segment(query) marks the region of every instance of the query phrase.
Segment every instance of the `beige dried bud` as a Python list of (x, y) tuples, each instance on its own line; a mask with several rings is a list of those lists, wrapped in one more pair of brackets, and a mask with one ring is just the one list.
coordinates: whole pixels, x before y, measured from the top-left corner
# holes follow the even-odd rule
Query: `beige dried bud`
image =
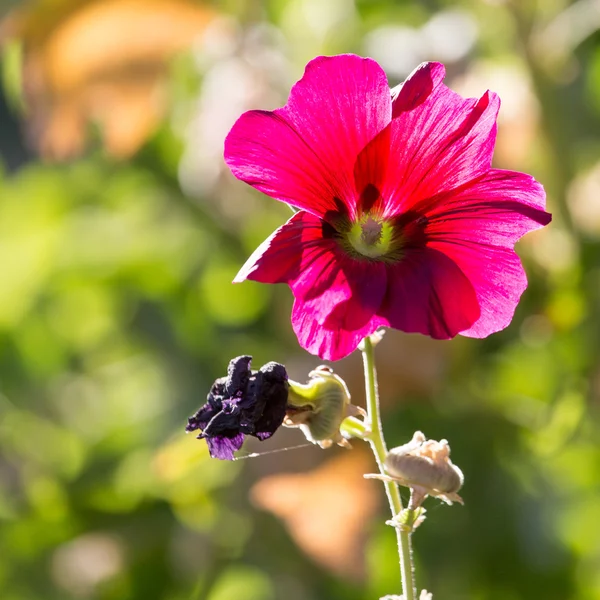
[[(422, 590), (420, 596), (419, 595), (419, 600), (432, 600), (433, 598), (432, 594), (427, 592), (427, 590)], [(405, 600), (404, 594), (400, 596), (386, 596), (380, 599), (381, 600)]]
[(422, 432), (416, 431), (410, 443), (391, 449), (385, 460), (385, 468), (390, 478), (402, 485), (409, 487), (413, 493), (412, 509), (418, 506), (427, 495), (438, 497), (449, 504), (455, 501), (463, 504), (462, 498), (456, 493), (462, 487), (464, 479), (462, 472), (450, 459), (450, 446), (446, 440), (437, 441), (433, 440), (427, 440)]

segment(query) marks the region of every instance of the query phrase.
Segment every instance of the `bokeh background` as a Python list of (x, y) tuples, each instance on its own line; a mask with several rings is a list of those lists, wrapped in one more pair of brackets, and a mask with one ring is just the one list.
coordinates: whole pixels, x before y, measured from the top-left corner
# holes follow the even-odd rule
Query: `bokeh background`
[[(289, 216), (288, 209), (232, 179), (222, 160), (222, 140), (235, 119), (246, 109), (279, 107), (312, 56), (352, 51), (378, 59), (395, 86), (422, 60), (440, 60), (447, 65), (449, 85), (467, 96), (493, 89), (503, 98), (495, 166), (531, 172), (546, 186), (553, 225), (528, 236), (518, 245), (531, 282), (510, 328), (487, 339), (440, 342), (390, 331), (376, 350), (388, 443), (404, 444), (416, 429), (451, 442), (454, 460), (466, 473), (465, 508), (428, 500), (428, 519), (414, 536), (418, 582), (440, 600), (599, 600), (600, 592), (600, 6), (597, 0), (504, 1), (380, 0), (35, 0), (0, 3), (0, 37), (3, 51), (0, 120), (0, 599), (5, 600), (369, 600), (399, 591), (394, 532), (387, 526), (381, 484), (361, 478), (376, 467), (358, 441), (353, 451), (307, 447), (231, 463), (209, 460), (204, 443), (184, 434), (185, 419), (203, 403), (207, 389), (233, 356), (252, 353), (256, 367), (272, 359), (287, 364), (291, 377), (301, 382), (320, 361), (299, 349), (289, 323), (291, 295), (285, 286), (231, 285), (232, 277), (258, 243)], [(365, 400), (359, 356), (335, 364), (359, 405)], [(244, 451), (273, 450), (304, 443), (299, 431), (281, 431), (265, 444), (249, 443)]]

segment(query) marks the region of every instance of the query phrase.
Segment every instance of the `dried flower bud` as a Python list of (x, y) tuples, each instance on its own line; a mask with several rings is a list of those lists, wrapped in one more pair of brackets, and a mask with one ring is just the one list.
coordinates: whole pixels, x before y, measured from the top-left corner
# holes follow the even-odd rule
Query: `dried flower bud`
[[(432, 594), (427, 592), (427, 590), (422, 590), (420, 596), (419, 595), (419, 600), (432, 600), (433, 598)], [(386, 596), (380, 599), (381, 600), (405, 600), (404, 594), (400, 596), (394, 595), (391, 596)]]
[(364, 415), (364, 411), (350, 403), (350, 394), (344, 381), (327, 366), (321, 366), (309, 373), (310, 378), (307, 384), (300, 384), (290, 380), (289, 385), (288, 405), (283, 425), (290, 427), (299, 427), (308, 440), (324, 448), (330, 447), (333, 443), (350, 448), (349, 442), (345, 439), (340, 431), (341, 422), (348, 417), (359, 415)]
[(401, 485), (411, 488), (419, 501), (414, 503), (417, 507), (427, 495), (436, 496), (450, 504), (454, 501), (464, 503), (457, 493), (462, 486), (464, 478), (460, 469), (450, 461), (450, 446), (446, 440), (437, 441), (433, 440), (427, 440), (422, 432), (416, 431), (410, 443), (391, 449), (385, 460), (385, 468), (390, 477)]

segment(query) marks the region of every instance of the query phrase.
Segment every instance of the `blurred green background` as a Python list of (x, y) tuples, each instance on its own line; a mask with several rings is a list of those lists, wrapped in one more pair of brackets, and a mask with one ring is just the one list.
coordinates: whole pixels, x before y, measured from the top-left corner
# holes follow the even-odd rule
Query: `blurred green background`
[[(207, 389), (234, 355), (253, 354), (255, 368), (272, 359), (287, 364), (291, 377), (302, 382), (319, 361), (299, 348), (289, 325), (291, 294), (285, 286), (230, 285), (231, 279), (257, 244), (290, 215), (288, 209), (234, 180), (222, 163), (222, 139), (243, 110), (281, 106), (309, 58), (351, 51), (378, 59), (395, 85), (423, 60), (440, 60), (447, 65), (447, 83), (465, 96), (493, 89), (503, 98), (495, 166), (531, 172), (546, 186), (553, 224), (518, 245), (531, 282), (510, 328), (488, 339), (439, 342), (391, 331), (376, 349), (388, 444), (401, 445), (419, 428), (429, 437), (450, 439), (454, 460), (466, 473), (465, 508), (428, 500), (428, 519), (414, 536), (418, 583), (440, 600), (599, 600), (600, 592), (600, 14), (596, 0), (565, 1), (227, 0), (201, 3), (190, 0), (39, 0), (0, 3), (3, 79), (0, 107), (0, 277), (0, 600), (339, 600), (371, 599), (400, 591), (394, 533), (388, 526), (381, 485), (360, 477), (375, 468), (357, 441), (353, 452), (308, 447), (233, 463), (209, 460), (204, 443), (184, 435), (185, 419), (203, 403)], [(352, 356), (334, 366), (349, 384), (355, 403), (364, 403), (359, 356)], [(247, 451), (271, 450), (303, 443), (299, 431), (283, 431), (263, 444), (249, 443)]]

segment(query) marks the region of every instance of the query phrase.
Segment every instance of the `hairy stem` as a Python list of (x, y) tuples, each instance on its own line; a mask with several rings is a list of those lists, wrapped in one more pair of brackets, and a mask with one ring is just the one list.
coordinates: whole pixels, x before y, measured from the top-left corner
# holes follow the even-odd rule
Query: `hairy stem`
[[(363, 357), (366, 391), (367, 409), (371, 431), (366, 438), (370, 445), (379, 469), (380, 474), (385, 475), (384, 462), (387, 453), (387, 449), (383, 435), (380, 413), (377, 377), (374, 358), (374, 346), (369, 336), (362, 341), (361, 349)], [(411, 534), (396, 527), (403, 593), (404, 600), (416, 600), (416, 591), (414, 581), (414, 570), (412, 562)], [(396, 517), (403, 509), (402, 500), (397, 485), (390, 481), (384, 481), (385, 488), (392, 516)]]

